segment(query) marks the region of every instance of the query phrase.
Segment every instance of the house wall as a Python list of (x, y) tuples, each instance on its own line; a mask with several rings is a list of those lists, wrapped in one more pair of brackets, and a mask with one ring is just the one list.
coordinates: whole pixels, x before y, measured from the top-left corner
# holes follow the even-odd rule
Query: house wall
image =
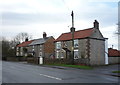
[(102, 40), (90, 39), (90, 65), (104, 65), (105, 63), (105, 41)]
[(86, 43), (87, 39), (80, 39), (79, 42), (79, 48), (78, 46), (79, 52), (79, 57), (81, 58), (85, 58), (86, 56)]
[(99, 29), (94, 28), (94, 33), (90, 36), (91, 38), (104, 39), (103, 35), (102, 34)]
[(26, 54), (23, 49), (26, 48), (29, 52), (29, 47), (17, 47), (16, 50), (16, 56), (27, 56), (27, 52)]
[(35, 57), (39, 57), (39, 51), (40, 53), (39, 46), (40, 45), (34, 45), (34, 47)]
[(44, 56), (45, 58), (49, 58), (53, 56), (50, 55), (54, 55), (55, 46), (54, 41), (55, 40), (52, 36), (51, 38), (47, 40), (44, 44), (44, 48), (43, 53), (44, 51)]
[[(33, 52), (34, 51), (35, 53), (34, 57), (40, 57), (40, 52), (42, 52), (42, 56), (44, 56), (43, 51), (43, 45), (36, 45), (32, 46), (29, 46), (29, 52)], [(33, 50), (33, 49), (34, 49), (34, 50)]]
[(108, 60), (109, 64), (116, 64), (120, 63), (120, 57), (108, 57)]
[[(65, 42), (61, 41), (60, 40), (61, 44), (61, 45), (60, 49), (58, 49), (56, 48), (57, 44), (57, 42), (55, 42), (55, 57), (58, 58), (57, 55), (57, 50), (59, 53), (59, 58), (67, 58), (67, 59), (71, 56), (67, 55), (66, 57), (66, 51), (62, 48), (64, 47), (64, 43), (66, 43), (67, 46), (65, 47), (71, 51), (72, 47), (72, 42), (70, 41), (63, 41)], [(63, 56), (62, 57), (62, 55), (63, 55)]]
[[(74, 50), (78, 50), (78, 53), (79, 53), (79, 58), (81, 58), (82, 57), (85, 58), (86, 57), (86, 41), (87, 41), (87, 39), (80, 39), (78, 40), (78, 44), (79, 44), (77, 48), (74, 48)], [(64, 41), (67, 44), (67, 49), (69, 49), (71, 51), (72, 50), (72, 41)], [(55, 51), (59, 51), (60, 52), (60, 54), (63, 52), (64, 53), (64, 58), (66, 58), (66, 51), (62, 49), (62, 47), (61, 47), (61, 49), (58, 50), (58, 49), (55, 48)], [(63, 46), (63, 42), (61, 42), (61, 46)], [(70, 56), (67, 56), (68, 59)], [(56, 46), (56, 43), (55, 46)], [(55, 53), (56, 53), (56, 52)]]
[(32, 52), (33, 47), (31, 46), (29, 46), (28, 51), (28, 52)]

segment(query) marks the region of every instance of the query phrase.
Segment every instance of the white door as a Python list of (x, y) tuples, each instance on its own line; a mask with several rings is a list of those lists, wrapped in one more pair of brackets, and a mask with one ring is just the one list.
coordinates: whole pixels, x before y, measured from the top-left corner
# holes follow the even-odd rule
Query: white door
[(39, 59), (39, 64), (43, 64), (43, 60), (42, 53), (43, 52), (40, 52), (39, 56), (40, 54)]
[(41, 56), (39, 59), (39, 64), (43, 64), (43, 58)]

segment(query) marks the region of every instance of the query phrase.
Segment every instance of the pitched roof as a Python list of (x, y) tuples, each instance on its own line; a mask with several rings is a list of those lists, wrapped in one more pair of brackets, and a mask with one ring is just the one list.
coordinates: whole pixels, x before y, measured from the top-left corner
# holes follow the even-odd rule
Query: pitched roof
[(30, 40), (32, 41), (27, 41), (22, 43), (16, 46), (19, 47), (26, 47), (27, 46), (35, 40)]
[[(77, 31), (74, 32), (74, 39), (79, 39), (88, 37), (92, 34), (94, 29), (92, 28), (88, 28), (90, 29), (86, 29)], [(71, 32), (67, 32), (69, 33), (64, 33), (59, 36), (55, 41), (62, 41), (71, 40), (72, 38), (72, 36)]]
[(47, 38), (42, 38), (34, 40), (33, 42), (28, 45), (34, 45), (43, 44), (51, 37), (45, 37)]
[(52, 36), (49, 37), (36, 39), (29, 41), (24, 42), (16, 46), (19, 47), (24, 47), (32, 45), (44, 44), (49, 38), (52, 38)]
[(120, 57), (120, 51), (115, 49), (109, 48), (108, 51), (108, 56), (112, 56), (115, 57), (113, 56)]

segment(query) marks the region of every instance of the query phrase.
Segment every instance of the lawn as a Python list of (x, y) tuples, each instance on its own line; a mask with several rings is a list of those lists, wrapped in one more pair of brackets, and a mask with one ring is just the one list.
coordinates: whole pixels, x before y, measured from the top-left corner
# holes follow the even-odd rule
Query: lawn
[(48, 65), (58, 66), (69, 67), (82, 69), (91, 69), (93, 68), (89, 66), (79, 65), (73, 65), (61, 64), (50, 64)]

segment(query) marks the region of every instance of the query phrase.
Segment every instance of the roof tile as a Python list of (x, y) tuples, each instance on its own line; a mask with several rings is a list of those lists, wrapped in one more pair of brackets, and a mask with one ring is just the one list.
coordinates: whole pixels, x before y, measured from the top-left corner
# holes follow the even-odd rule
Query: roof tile
[(26, 47), (27, 46), (35, 40), (30, 40), (32, 41), (27, 41), (22, 43), (16, 46), (19, 47)]
[[(90, 29), (86, 29), (77, 31), (74, 32), (74, 39), (79, 39), (89, 37), (93, 32), (93, 28), (88, 28)], [(72, 39), (72, 35), (70, 31), (69, 33), (64, 33), (59, 36), (55, 41), (60, 41), (71, 40)]]
[(113, 56), (120, 57), (120, 51), (115, 49), (109, 48), (108, 51), (108, 55), (110, 56), (112, 56), (115, 57)]

